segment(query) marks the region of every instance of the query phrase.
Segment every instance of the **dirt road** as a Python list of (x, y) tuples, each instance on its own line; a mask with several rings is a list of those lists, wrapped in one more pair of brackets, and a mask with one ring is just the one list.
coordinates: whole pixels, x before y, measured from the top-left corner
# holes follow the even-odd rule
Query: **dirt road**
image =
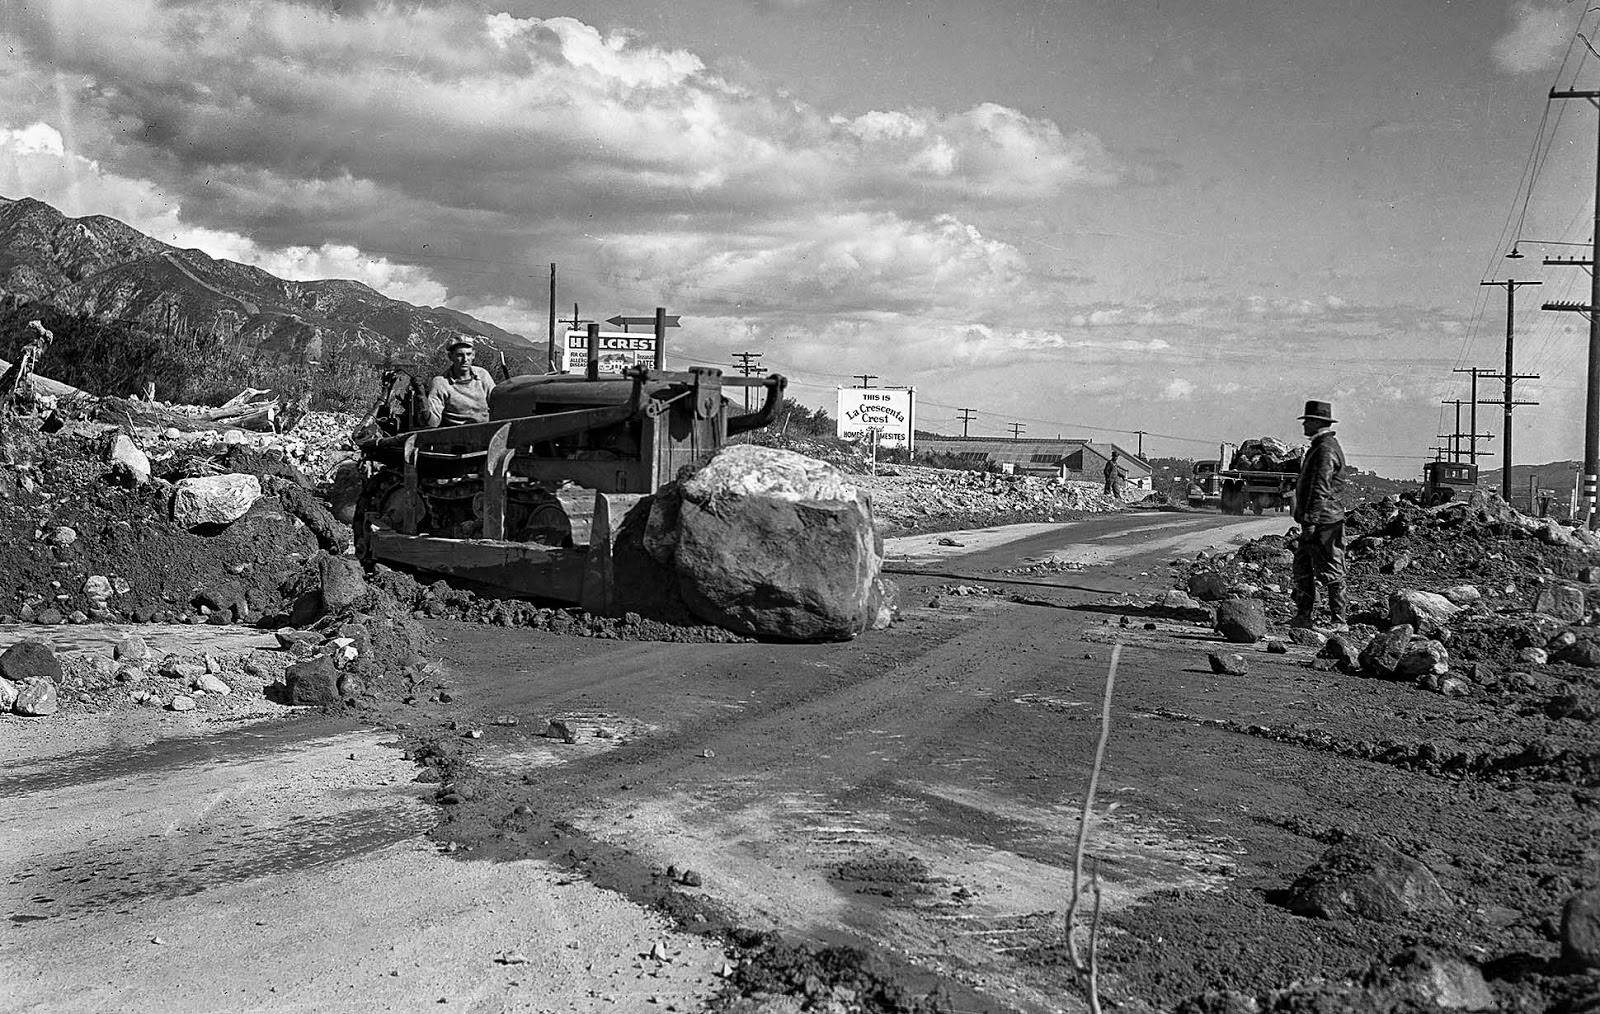
[[(1020, 541), (966, 532), (888, 548), (898, 567), (951, 576), (902, 575), (904, 618), (890, 630), (838, 645), (674, 644), (592, 640), (481, 626), (434, 625), (447, 673), (426, 700), (383, 713), (435, 782), (416, 786), (384, 736), (296, 723), (283, 742), (240, 746), (237, 732), (160, 751), (6, 770), (0, 824), (5, 828), (9, 910), (0, 973), (16, 984), (10, 1009), (175, 1009), (157, 981), (195, 989), (187, 1009), (407, 1009), (439, 999), (489, 1010), (695, 1009), (718, 987), (723, 951), (704, 937), (667, 936), (668, 961), (649, 955), (662, 923), (597, 886), (667, 910), (689, 929), (739, 925), (817, 944), (853, 943), (881, 961), (881, 980), (965, 1010), (1081, 1011), (1083, 989), (1060, 947), (1078, 820), (1111, 646), (1123, 644), (1109, 748), (1090, 845), (1106, 889), (1101, 991), (1113, 1003), (1160, 1008), (1221, 985), (1253, 994), (1309, 978), (1355, 974), (1410, 939), (1444, 940), (1487, 961), (1551, 954), (1549, 919), (1573, 885), (1595, 875), (1593, 790), (1555, 783), (1455, 781), (1356, 757), (1340, 744), (1428, 735), (1516, 736), (1518, 720), (1475, 703), (1311, 669), (1303, 648), (1279, 656), (1248, 648), (1249, 676), (1213, 676), (1204, 659), (1217, 646), (1200, 627), (1142, 616), (1131, 597), (1165, 588), (1171, 558), (1284, 528), (1284, 520), (1146, 513), (1030, 530)], [(1424, 925), (1318, 923), (1288, 914), (1269, 900), (1343, 831), (1374, 833), (1429, 863), (1462, 904)], [(859, 990), (831, 994), (827, 954), (791, 987), (849, 1010)], [(741, 968), (736, 992), (780, 988)], [(436, 812), (443, 857), (417, 837)], [(1529, 987), (1505, 974), (1494, 985), (1509, 999)], [(510, 949), (530, 955), (532, 965), (495, 964)], [(561, 720), (573, 742), (544, 735), (550, 719)]]

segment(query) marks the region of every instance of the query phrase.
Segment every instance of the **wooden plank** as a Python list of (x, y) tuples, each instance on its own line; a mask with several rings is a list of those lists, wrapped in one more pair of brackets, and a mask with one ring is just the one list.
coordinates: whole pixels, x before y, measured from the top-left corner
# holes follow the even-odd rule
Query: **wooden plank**
[(607, 494), (596, 492), (592, 509), (591, 542), (585, 561), (580, 603), (585, 610), (597, 615), (612, 615), (614, 600), (614, 574), (612, 564), (612, 530), (610, 509)]
[(545, 598), (579, 605), (582, 599), (587, 551), (581, 548), (559, 549), (502, 540), (466, 540), (375, 531), (368, 538), (374, 560), (477, 584), (516, 597)]

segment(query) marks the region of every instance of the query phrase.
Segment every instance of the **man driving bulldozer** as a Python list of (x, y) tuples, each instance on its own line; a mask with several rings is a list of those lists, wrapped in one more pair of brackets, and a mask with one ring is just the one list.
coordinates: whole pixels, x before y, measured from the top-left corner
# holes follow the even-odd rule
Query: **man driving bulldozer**
[(461, 425), (488, 421), (488, 397), (496, 383), (488, 371), (474, 363), (475, 351), (472, 341), (464, 337), (455, 337), (445, 346), (450, 365), (445, 373), (430, 380), (421, 409), (421, 424), (426, 427)]

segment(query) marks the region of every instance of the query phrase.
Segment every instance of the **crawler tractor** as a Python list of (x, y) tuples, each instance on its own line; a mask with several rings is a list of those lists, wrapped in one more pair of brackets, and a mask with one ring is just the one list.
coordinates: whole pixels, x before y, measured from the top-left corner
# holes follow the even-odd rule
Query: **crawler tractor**
[[(493, 594), (577, 604), (596, 613), (610, 613), (615, 595), (611, 550), (616, 528), (628, 508), (675, 477), (680, 468), (714, 455), (730, 436), (768, 425), (776, 413), (787, 381), (781, 376), (724, 378), (718, 369), (698, 368), (676, 373), (637, 365), (618, 375), (515, 376), (497, 385), (490, 394), (488, 422), (436, 428), (410, 429), (419, 384), (397, 372), (388, 373), (372, 431), (359, 440), (364, 479), (354, 518), (357, 550), (364, 562), (383, 562)], [(764, 388), (765, 399), (758, 410), (736, 415), (725, 388)]]

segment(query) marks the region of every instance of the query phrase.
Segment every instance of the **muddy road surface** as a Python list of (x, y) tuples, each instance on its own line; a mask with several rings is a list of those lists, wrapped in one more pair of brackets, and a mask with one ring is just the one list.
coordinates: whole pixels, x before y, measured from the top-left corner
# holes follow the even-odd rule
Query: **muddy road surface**
[[(1206, 656), (1221, 647), (1204, 625), (1159, 617), (1145, 606), (1171, 584), (1171, 561), (1287, 528), (1287, 518), (1147, 513), (892, 540), (887, 553), (902, 590), (902, 619), (889, 630), (837, 645), (685, 644), (585, 639), (479, 625), (432, 623), (439, 678), (378, 712), (390, 735), (325, 730), (326, 755), (346, 760), (344, 780), (320, 793), (315, 766), (274, 770), (284, 751), (263, 748), (250, 778), (296, 780), (324, 820), (328, 863), (253, 873), (228, 857), (270, 820), (195, 812), (182, 767), (139, 764), (116, 776), (169, 792), (122, 810), (155, 812), (129, 831), (84, 832), (81, 808), (129, 788), (83, 776), (66, 802), (42, 807), (20, 772), (8, 822), (29, 798), (47, 828), (22, 841), (35, 856), (66, 853), (47, 881), (9, 879), (14, 913), (77, 916), (12, 923), (0, 967), (14, 974), (34, 961), (64, 983), (75, 966), (110, 952), (124, 972), (175, 960), (148, 943), (183, 928), (197, 955), (217, 948), (218, 931), (193, 932), (228, 906), (283, 902), (238, 929), (279, 934), (256, 952), (230, 939), (230, 974), (256, 990), (225, 1007), (272, 1009), (267, 989), (295, 986), (304, 1005), (380, 983), (369, 1001), (408, 1010), (405, 997), (484, 1010), (911, 1010), (1084, 1011), (1086, 987), (1062, 945), (1080, 819), (1112, 649), (1121, 644), (1109, 742), (1087, 848), (1103, 889), (1099, 987), (1104, 1004), (1161, 1011), (1222, 988), (1256, 998), (1295, 983), (1358, 979), (1399, 951), (1425, 943), (1477, 961), (1505, 1009), (1544, 1010), (1584, 989), (1551, 967), (1561, 899), (1596, 876), (1594, 788), (1554, 780), (1457, 778), (1363, 757), (1358, 743), (1517, 736), (1519, 719), (1484, 704), (1313, 668), (1311, 648), (1246, 646), (1247, 676), (1213, 675)], [(1429, 864), (1456, 903), (1449, 910), (1397, 923), (1316, 921), (1289, 913), (1277, 899), (1298, 874), (1345, 834), (1371, 835)], [(168, 836), (200, 820), (239, 826), (187, 860), (221, 869), (216, 884), (200, 873), (157, 896), (107, 889), (101, 878), (137, 875), (119, 860), (83, 879), (66, 875), (119, 836)], [(34, 983), (24, 995), (36, 1010), (53, 1008)], [(1569, 744), (1594, 746), (1590, 727), (1573, 728)], [(498, 963), (509, 950), (532, 957), (528, 966)], [(389, 794), (382, 818), (360, 811)], [(637, 902), (630, 918), (603, 898)], [(316, 915), (290, 927), (297, 905)]]

